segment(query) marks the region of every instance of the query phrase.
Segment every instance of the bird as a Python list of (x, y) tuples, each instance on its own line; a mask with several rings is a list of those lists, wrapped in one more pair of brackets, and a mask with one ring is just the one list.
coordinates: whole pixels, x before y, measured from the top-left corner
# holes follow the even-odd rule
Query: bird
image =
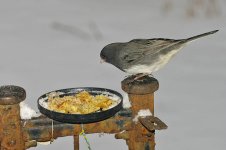
[(113, 65), (124, 72), (135, 76), (134, 80), (137, 80), (147, 75), (152, 75), (152, 73), (157, 71), (166, 65), (180, 50), (182, 48), (192, 41), (202, 37), (216, 33), (218, 30), (208, 32), (190, 37), (191, 38), (179, 39), (167, 39), (163, 38), (143, 39), (134, 39), (128, 42), (122, 42), (112, 43), (105, 46), (100, 52), (101, 62), (105, 62)]

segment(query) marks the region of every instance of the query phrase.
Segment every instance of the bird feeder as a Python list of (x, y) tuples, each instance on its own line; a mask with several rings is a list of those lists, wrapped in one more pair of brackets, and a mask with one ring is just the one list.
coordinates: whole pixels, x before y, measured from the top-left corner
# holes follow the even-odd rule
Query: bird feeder
[[(131, 76), (121, 82), (122, 89), (127, 93), (131, 104), (131, 108), (123, 108), (113, 116), (107, 119), (101, 121), (84, 124), (82, 128), (80, 124), (75, 124), (63, 123), (58, 121), (54, 121), (44, 115), (27, 120), (22, 120), (20, 116), (20, 108), (19, 103), (25, 100), (26, 94), (25, 90), (23, 88), (16, 86), (1, 86), (0, 89), (0, 150), (24, 150), (32, 147), (36, 147), (38, 142), (53, 141), (59, 137), (72, 136), (74, 137), (74, 150), (79, 150), (79, 136), (83, 128), (86, 134), (99, 133), (104, 133), (115, 134), (116, 139), (125, 139), (129, 150), (155, 150), (155, 130), (160, 130), (168, 128), (163, 122), (154, 115), (154, 93), (159, 87), (158, 81), (154, 78), (146, 76), (142, 81), (135, 81), (131, 82)], [(142, 117), (138, 117), (138, 121), (134, 121), (134, 119), (138, 114), (140, 110), (149, 110), (152, 115)]]

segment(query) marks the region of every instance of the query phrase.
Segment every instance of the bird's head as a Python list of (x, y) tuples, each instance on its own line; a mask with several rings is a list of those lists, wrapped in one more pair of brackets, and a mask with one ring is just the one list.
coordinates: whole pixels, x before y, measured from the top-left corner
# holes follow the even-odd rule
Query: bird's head
[(116, 54), (117, 56), (117, 52), (119, 48), (119, 46), (122, 44), (118, 43), (111, 43), (113, 44), (109, 44), (102, 49), (100, 53), (101, 61), (101, 63), (105, 62), (110, 63), (112, 64), (115, 60), (116, 58), (117, 60)]
[(101, 57), (100, 63), (102, 63), (107, 62), (107, 58), (104, 50), (103, 48), (100, 54), (100, 59)]

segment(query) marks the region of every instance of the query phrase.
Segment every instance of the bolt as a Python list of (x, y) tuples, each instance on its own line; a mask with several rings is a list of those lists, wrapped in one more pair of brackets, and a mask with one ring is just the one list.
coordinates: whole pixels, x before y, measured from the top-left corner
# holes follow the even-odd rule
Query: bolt
[(16, 140), (11, 140), (6, 144), (11, 147), (12, 147), (16, 145)]

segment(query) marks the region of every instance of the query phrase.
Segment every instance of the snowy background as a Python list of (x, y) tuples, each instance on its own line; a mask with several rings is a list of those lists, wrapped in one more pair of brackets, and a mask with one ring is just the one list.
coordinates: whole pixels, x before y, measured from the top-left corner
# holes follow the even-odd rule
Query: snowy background
[[(109, 88), (121, 92), (120, 83), (126, 74), (108, 64), (100, 64), (99, 53), (104, 46), (113, 42), (124, 42), (136, 38), (184, 38), (212, 30), (219, 29), (218, 33), (195, 41), (182, 50), (166, 67), (154, 74), (160, 83), (160, 88), (155, 95), (155, 114), (169, 126), (167, 130), (156, 132), (156, 150), (163, 150), (225, 150), (226, 146), (226, 109), (226, 43), (226, 0), (166, 0), (162, 1), (148, 0), (139, 1), (131, 0), (94, 0), (90, 1), (76, 0), (0, 0), (0, 85), (12, 84), (24, 87), (27, 92), (26, 102), (37, 111), (37, 98), (47, 92), (58, 89), (83, 86), (93, 86)], [(96, 134), (88, 136), (93, 150), (127, 150), (126, 141), (114, 139), (114, 135), (105, 135), (100, 137)], [(39, 145), (31, 150), (73, 149), (73, 137), (57, 138), (52, 145), (44, 146)], [(87, 149), (84, 141), (81, 137), (80, 146), (82, 150)]]

